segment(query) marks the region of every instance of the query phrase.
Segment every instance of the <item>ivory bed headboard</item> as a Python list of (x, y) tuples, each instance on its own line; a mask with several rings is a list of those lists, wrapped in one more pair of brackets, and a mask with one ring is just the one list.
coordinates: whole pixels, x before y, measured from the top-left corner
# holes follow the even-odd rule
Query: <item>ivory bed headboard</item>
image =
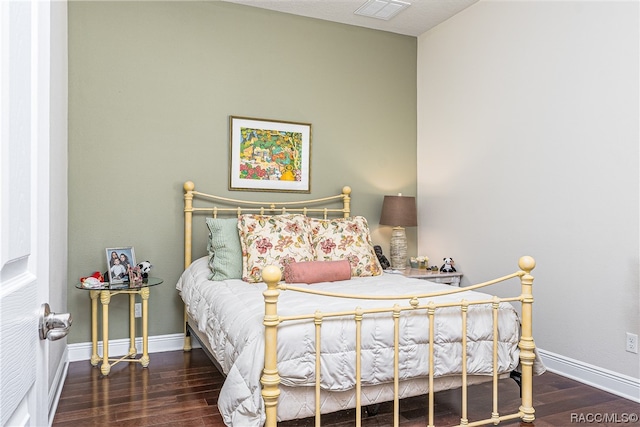
[[(192, 261), (193, 214), (211, 214), (214, 218), (221, 214), (230, 216), (234, 214), (238, 216), (244, 213), (274, 214), (293, 213), (301, 213), (305, 215), (314, 215), (326, 219), (330, 216), (346, 218), (350, 216), (351, 188), (344, 185), (341, 193), (336, 195), (322, 198), (293, 201), (249, 201), (222, 197), (195, 191), (195, 184), (191, 181), (186, 181), (184, 185), (184, 224), (185, 228), (184, 239), (184, 267), (188, 268)], [(199, 202), (204, 206), (194, 206), (195, 201)]]
[[(193, 247), (193, 214), (211, 215), (216, 218), (220, 215), (230, 216), (234, 215), (239, 216), (245, 213), (274, 214), (293, 213), (301, 213), (305, 215), (313, 215), (326, 219), (330, 216), (346, 218), (350, 216), (351, 188), (344, 185), (341, 193), (336, 195), (322, 198), (291, 201), (249, 201), (223, 197), (196, 191), (194, 182), (188, 180), (184, 185), (184, 266), (185, 270), (192, 263)], [(191, 342), (188, 330), (187, 320), (188, 316), (185, 307), (184, 320), (184, 326), (185, 340), (184, 347), (186, 351), (191, 349)]]

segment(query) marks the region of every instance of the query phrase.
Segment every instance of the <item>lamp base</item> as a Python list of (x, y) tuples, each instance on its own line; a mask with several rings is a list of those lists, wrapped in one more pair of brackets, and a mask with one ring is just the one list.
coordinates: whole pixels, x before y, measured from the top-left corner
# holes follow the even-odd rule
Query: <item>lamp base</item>
[(401, 270), (405, 269), (407, 265), (407, 243), (405, 231), (404, 227), (394, 227), (392, 233), (390, 244), (390, 261), (392, 269)]

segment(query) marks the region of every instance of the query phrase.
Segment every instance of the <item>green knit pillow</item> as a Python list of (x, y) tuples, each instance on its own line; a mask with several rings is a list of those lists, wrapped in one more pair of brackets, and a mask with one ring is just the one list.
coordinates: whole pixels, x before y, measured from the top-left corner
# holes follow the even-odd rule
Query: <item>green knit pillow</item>
[(242, 261), (242, 251), (237, 224), (237, 218), (212, 218), (208, 217), (206, 221), (209, 231), (209, 242), (208, 246), (209, 256), (209, 266), (212, 271), (208, 279), (217, 281), (229, 279), (241, 279), (243, 270)]

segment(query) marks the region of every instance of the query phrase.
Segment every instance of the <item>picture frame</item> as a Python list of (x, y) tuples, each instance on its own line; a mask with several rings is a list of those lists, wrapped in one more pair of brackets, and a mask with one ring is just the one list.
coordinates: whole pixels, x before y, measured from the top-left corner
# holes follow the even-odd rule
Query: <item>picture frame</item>
[(143, 278), (143, 274), (140, 267), (136, 265), (137, 266), (131, 267), (129, 269), (129, 287), (132, 288), (137, 288), (142, 286), (144, 280)]
[(241, 190), (310, 193), (311, 151), (311, 124), (286, 121), (281, 121), (234, 116), (230, 116), (230, 161), (229, 190)]
[(106, 248), (105, 250), (108, 276), (110, 284), (121, 284), (129, 281), (129, 268), (135, 267), (136, 265), (134, 249), (131, 245), (126, 247), (122, 247)]

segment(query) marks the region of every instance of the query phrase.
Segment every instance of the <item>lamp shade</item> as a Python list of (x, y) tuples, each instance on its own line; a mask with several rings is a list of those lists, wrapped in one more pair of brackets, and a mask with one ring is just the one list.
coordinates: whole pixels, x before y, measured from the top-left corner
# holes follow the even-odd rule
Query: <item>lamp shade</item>
[(417, 226), (417, 216), (416, 201), (415, 197), (398, 195), (399, 196), (384, 196), (380, 224), (385, 225), (405, 227), (412, 226)]

